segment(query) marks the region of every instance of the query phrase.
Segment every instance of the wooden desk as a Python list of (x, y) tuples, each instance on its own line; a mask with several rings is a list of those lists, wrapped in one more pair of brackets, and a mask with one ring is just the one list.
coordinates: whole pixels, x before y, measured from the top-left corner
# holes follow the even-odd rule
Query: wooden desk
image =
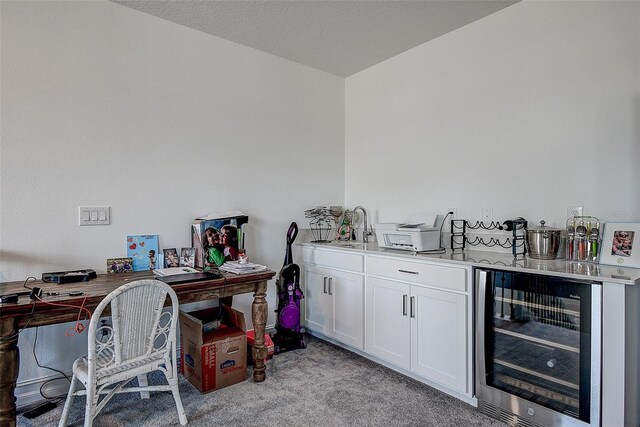
[[(20, 297), (18, 304), (0, 304), (0, 426), (16, 426), (16, 400), (14, 394), (19, 371), (18, 331), (25, 327), (35, 327), (75, 321), (78, 315), (79, 308), (62, 307), (50, 305), (45, 302), (54, 302), (80, 306), (86, 297), (84, 306), (92, 312), (107, 294), (127, 282), (137, 280), (155, 278), (151, 272), (137, 272), (127, 274), (101, 275), (91, 281), (59, 285), (36, 281), (30, 281), (26, 286), (33, 287), (41, 287), (43, 291), (65, 293), (72, 291), (83, 291), (84, 295), (75, 297), (63, 296), (42, 296), (43, 301), (36, 301), (34, 306), (28, 295)], [(267, 281), (274, 276), (275, 272), (267, 270), (259, 273), (242, 275), (225, 274), (224, 279), (192, 282), (172, 286), (181, 304), (214, 299), (252, 292), (254, 297), (252, 305), (252, 319), (255, 331), (255, 340), (253, 350), (254, 363), (253, 380), (260, 383), (266, 379), (264, 359), (267, 355), (264, 339), (268, 310), (266, 299)], [(0, 295), (16, 293), (27, 291), (23, 286), (23, 281), (0, 283)]]

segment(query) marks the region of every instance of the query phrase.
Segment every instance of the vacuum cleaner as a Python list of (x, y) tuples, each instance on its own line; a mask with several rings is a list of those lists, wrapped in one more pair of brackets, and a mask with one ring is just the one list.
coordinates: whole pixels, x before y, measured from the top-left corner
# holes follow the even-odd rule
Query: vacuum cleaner
[(298, 233), (298, 227), (296, 223), (292, 222), (287, 233), (287, 243), (285, 255), (284, 264), (279, 273), (276, 283), (278, 298), (276, 325), (276, 332), (271, 336), (274, 343), (274, 355), (287, 351), (307, 348), (301, 331), (300, 310), (300, 302), (304, 298), (303, 293), (300, 287), (300, 268), (297, 264), (293, 263), (292, 251), (291, 247)]

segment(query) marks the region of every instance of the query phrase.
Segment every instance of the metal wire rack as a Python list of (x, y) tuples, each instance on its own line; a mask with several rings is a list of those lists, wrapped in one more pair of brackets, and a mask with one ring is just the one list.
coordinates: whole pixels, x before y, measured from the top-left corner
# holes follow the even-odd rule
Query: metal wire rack
[(513, 229), (513, 233), (511, 238), (506, 237), (503, 241), (501, 238), (491, 237), (487, 240), (485, 238), (478, 236), (471, 240), (467, 236), (467, 229), (474, 230), (482, 229), (483, 230), (494, 230), (501, 229), (501, 223), (492, 221), (490, 224), (485, 224), (481, 221), (477, 221), (471, 225), (467, 220), (461, 219), (451, 221), (451, 247), (454, 252), (458, 250), (464, 250), (467, 245), (477, 247), (477, 246), (492, 247), (498, 246), (504, 248), (511, 248), (514, 257), (523, 256), (526, 254), (525, 235), (526, 220), (523, 225), (525, 226)]

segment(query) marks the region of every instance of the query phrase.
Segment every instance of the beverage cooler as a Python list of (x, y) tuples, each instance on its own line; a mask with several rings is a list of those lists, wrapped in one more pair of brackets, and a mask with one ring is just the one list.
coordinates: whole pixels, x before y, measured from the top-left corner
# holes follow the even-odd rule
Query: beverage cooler
[(600, 425), (601, 322), (602, 284), (543, 275), (484, 269), (476, 269), (476, 392), (481, 412), (515, 426), (577, 426)]

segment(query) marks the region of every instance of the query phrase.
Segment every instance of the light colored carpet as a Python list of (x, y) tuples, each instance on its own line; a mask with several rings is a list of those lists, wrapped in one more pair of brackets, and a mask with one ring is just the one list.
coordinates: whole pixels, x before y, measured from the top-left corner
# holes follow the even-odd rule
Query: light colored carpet
[[(247, 381), (203, 395), (182, 377), (180, 384), (180, 392), (190, 426), (376, 426), (473, 426), (504, 427), (505, 424), (485, 416), (469, 405), (432, 388), (345, 350), (315, 338), (306, 336), (307, 349), (279, 354), (267, 363), (267, 381), (255, 384), (248, 373)], [(136, 394), (116, 396), (95, 419), (94, 426), (168, 426), (179, 425), (172, 394), (168, 393), (152, 393), (150, 400), (142, 400)], [(18, 416), (18, 427), (57, 425), (64, 404), (60, 401), (57, 408), (32, 420)], [(69, 419), (69, 425), (77, 426), (83, 425), (84, 397), (76, 397)], [(151, 375), (150, 383), (162, 381), (162, 376)]]

